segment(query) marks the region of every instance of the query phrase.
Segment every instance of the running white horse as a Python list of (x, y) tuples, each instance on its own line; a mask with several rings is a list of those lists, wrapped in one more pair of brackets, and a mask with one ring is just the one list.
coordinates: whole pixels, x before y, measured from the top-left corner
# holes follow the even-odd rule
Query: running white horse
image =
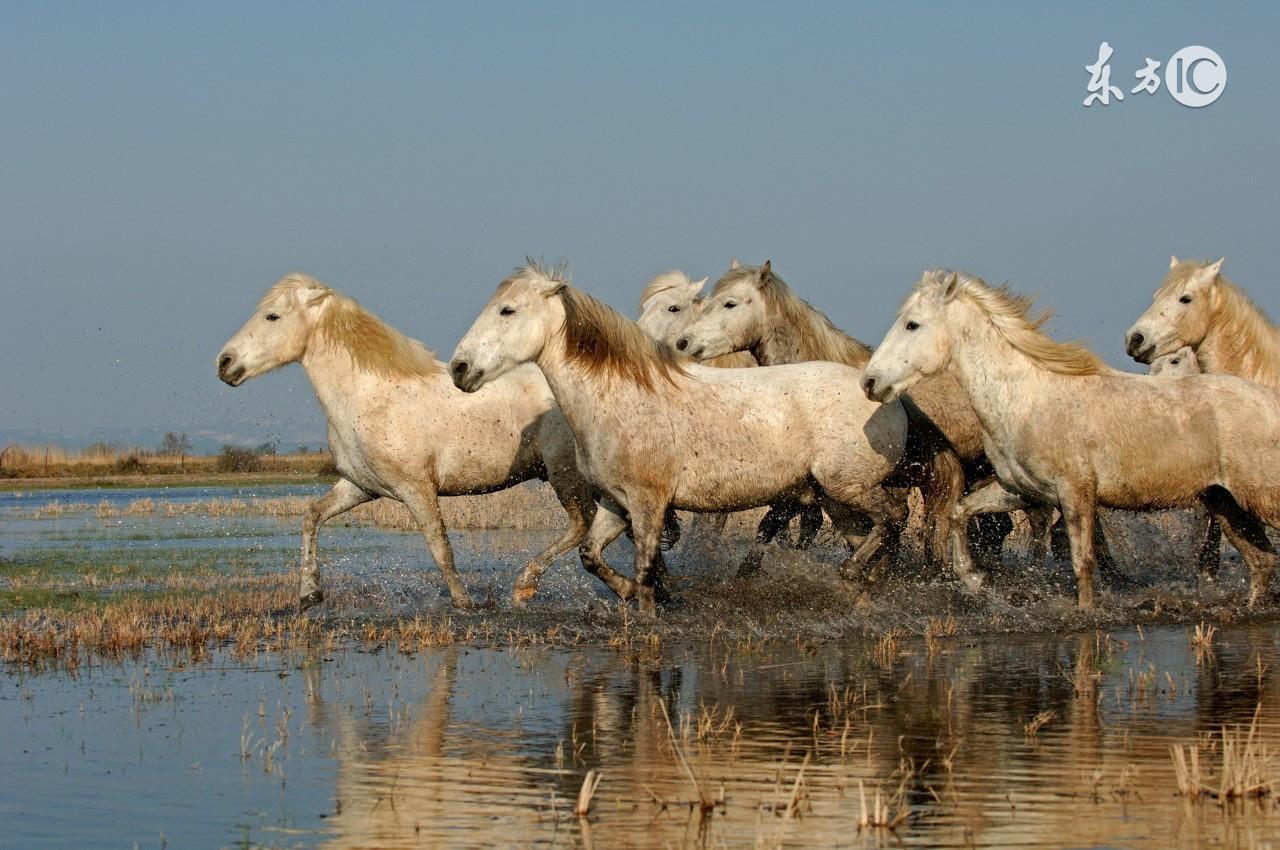
[[(1280, 331), (1240, 288), (1220, 274), (1224, 258), (1212, 263), (1196, 260), (1180, 260), (1173, 255), (1168, 272), (1149, 307), (1126, 333), (1126, 350), (1136, 361), (1152, 364), (1186, 346), (1193, 351), (1200, 370), (1206, 373), (1233, 375), (1280, 389)], [(1217, 523), (1211, 520), (1198, 557), (1202, 579), (1214, 581), (1220, 563), (1221, 531)]]
[(316, 555), (317, 530), (329, 519), (377, 497), (393, 498), (407, 505), (447, 583), (454, 607), (470, 607), (470, 598), (456, 570), (437, 497), (495, 492), (532, 479), (549, 480), (569, 518), (569, 529), (527, 564), (517, 581), (513, 600), (520, 606), (535, 594), (540, 576), (558, 556), (582, 541), (594, 511), (594, 493), (577, 469), (572, 435), (539, 371), (533, 367), (516, 370), (484, 392), (472, 395), (456, 391), (442, 363), (420, 343), (401, 334), (350, 298), (303, 274), (290, 274), (270, 288), (242, 329), (225, 344), (215, 361), (220, 379), (234, 387), (281, 366), (301, 362), (328, 420), (329, 447), (340, 476), (331, 491), (311, 504), (304, 522), (299, 600), (303, 610), (323, 600)]
[(1280, 526), (1280, 391), (1234, 377), (1202, 375), (1170, 380), (1117, 372), (1080, 345), (1052, 341), (1039, 330), (1050, 314), (1029, 318), (1030, 301), (964, 273), (935, 269), (925, 273), (865, 370), (863, 388), (869, 397), (890, 403), (922, 378), (947, 371), (957, 377), (967, 392), (981, 423), (985, 448), (999, 479), (961, 500), (952, 518), (953, 566), (968, 586), (980, 586), (983, 577), (974, 571), (962, 521), (981, 512), (1005, 511), (1036, 503), (1058, 507), (1065, 516), (1081, 608), (1093, 603), (1093, 527), (1097, 506), (1139, 511), (1193, 505), (1198, 499), (1217, 519), (1250, 568), (1250, 606), (1265, 594), (1278, 559), (1263, 525)]
[[(692, 281), (682, 270), (674, 269), (657, 275), (647, 283), (641, 299), (638, 325), (651, 337), (670, 346), (683, 334), (693, 319), (702, 300), (701, 291), (708, 278)], [(805, 503), (774, 505), (760, 521), (757, 533), (760, 543), (770, 543), (785, 530), (793, 517), (800, 516), (800, 533), (795, 545), (797, 549), (808, 549), (822, 528), (823, 518), (821, 510), (811, 496), (806, 496)], [(706, 365), (723, 368), (749, 368), (759, 365), (751, 354), (744, 351), (731, 353), (701, 361)], [(728, 518), (728, 514), (704, 515), (701, 519), (708, 526), (713, 537), (719, 537)], [(759, 565), (748, 561), (744, 566), (748, 573)]]
[[(577, 439), (579, 468), (601, 493), (596, 516), (580, 549), (583, 565), (624, 599), (636, 597), (642, 611), (653, 612), (660, 590), (653, 571), (665, 511), (670, 507), (699, 512), (742, 510), (796, 497), (811, 486), (820, 490), (826, 510), (855, 551), (840, 567), (843, 575), (859, 581), (894, 555), (905, 516), (905, 499), (880, 487), (900, 459), (906, 439), (906, 416), (900, 404), (878, 409), (856, 391), (862, 372), (829, 362), (753, 369), (716, 369), (678, 360), (672, 350), (649, 337), (636, 324), (590, 296), (570, 286), (561, 273), (528, 264), (502, 283), (460, 343), (449, 366), (457, 387), (477, 391), (524, 363), (538, 363)], [(619, 575), (603, 560), (603, 551), (625, 528), (629, 519), (635, 545), (635, 581)], [(874, 527), (863, 539), (857, 536), (858, 514), (870, 518)]]

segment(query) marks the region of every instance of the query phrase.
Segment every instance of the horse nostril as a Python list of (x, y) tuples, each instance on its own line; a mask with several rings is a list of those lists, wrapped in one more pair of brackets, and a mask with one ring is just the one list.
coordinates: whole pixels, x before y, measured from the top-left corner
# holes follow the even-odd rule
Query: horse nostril
[(874, 378), (868, 377), (863, 378), (862, 385), (864, 393), (870, 396), (874, 393), (876, 382)]
[(453, 363), (452, 368), (453, 374), (460, 377), (466, 374), (469, 369), (469, 365), (466, 361), (458, 360)]
[(233, 358), (229, 355), (224, 355), (219, 361), (219, 371), (225, 372), (233, 362)]
[(1134, 332), (1130, 338), (1130, 346), (1135, 349), (1140, 347), (1143, 343), (1145, 338), (1143, 334), (1139, 332)]
[(688, 348), (689, 344), (689, 339), (683, 337), (678, 339), (676, 343), (676, 350), (683, 352)]

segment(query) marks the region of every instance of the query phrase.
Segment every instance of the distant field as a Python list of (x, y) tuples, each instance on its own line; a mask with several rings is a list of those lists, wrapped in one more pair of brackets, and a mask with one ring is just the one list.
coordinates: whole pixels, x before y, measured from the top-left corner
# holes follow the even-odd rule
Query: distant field
[(230, 449), (216, 455), (187, 455), (169, 454), (141, 448), (104, 447), (73, 451), (54, 446), (9, 445), (0, 450), (0, 490), (87, 486), (164, 486), (247, 483), (302, 483), (336, 478), (331, 456), (326, 452), (279, 454), (260, 454), (248, 449)]

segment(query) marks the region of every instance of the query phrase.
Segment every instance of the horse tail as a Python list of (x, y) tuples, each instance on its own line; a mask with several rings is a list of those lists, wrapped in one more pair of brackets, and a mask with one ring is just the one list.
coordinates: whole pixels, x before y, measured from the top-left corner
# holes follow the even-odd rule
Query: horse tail
[(951, 511), (965, 491), (965, 473), (961, 459), (945, 435), (925, 412), (907, 395), (901, 399), (908, 418), (908, 443), (899, 467), (909, 485), (920, 488), (923, 501), (923, 550), (926, 560), (936, 566), (944, 564), (947, 558)]
[(965, 492), (965, 476), (962, 462), (954, 450), (949, 446), (936, 452), (930, 461), (928, 478), (921, 490), (924, 504), (924, 530), (927, 559), (937, 566), (945, 565), (948, 555), (949, 536), (952, 510)]

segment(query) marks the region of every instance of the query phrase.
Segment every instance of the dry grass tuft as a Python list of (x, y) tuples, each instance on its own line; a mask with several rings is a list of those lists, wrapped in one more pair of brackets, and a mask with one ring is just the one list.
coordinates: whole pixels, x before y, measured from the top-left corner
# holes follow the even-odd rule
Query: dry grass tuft
[(1275, 756), (1260, 738), (1258, 726), (1262, 707), (1259, 703), (1247, 730), (1238, 726), (1231, 730), (1221, 727), (1219, 741), (1220, 762), (1217, 767), (1218, 782), (1212, 782), (1214, 770), (1206, 771), (1201, 760), (1199, 743), (1170, 745), (1170, 752), (1179, 794), (1193, 801), (1205, 796), (1220, 800), (1228, 800), (1269, 797), (1276, 789)]

